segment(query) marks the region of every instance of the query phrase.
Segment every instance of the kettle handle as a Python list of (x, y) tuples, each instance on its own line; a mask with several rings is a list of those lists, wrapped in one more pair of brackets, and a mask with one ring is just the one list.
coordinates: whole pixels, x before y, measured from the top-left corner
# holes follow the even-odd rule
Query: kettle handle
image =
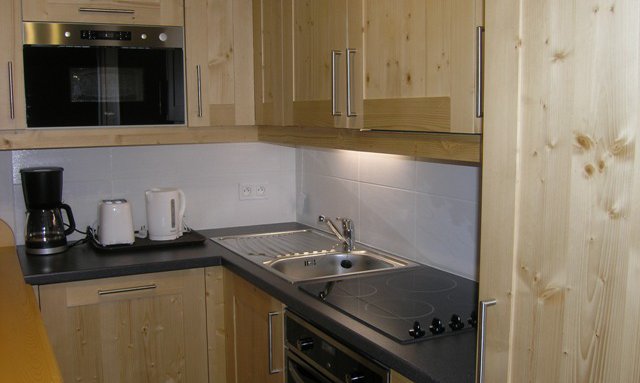
[(180, 236), (182, 232), (183, 230), (183, 220), (186, 209), (186, 198), (184, 193), (181, 189), (177, 189), (179, 195), (180, 201), (180, 209), (178, 213), (178, 232)]
[(65, 235), (69, 235), (73, 233), (75, 231), (76, 227), (75, 221), (71, 210), (70, 206), (66, 204), (61, 204), (60, 206), (66, 213), (69, 223), (69, 228), (65, 229), (64, 233)]

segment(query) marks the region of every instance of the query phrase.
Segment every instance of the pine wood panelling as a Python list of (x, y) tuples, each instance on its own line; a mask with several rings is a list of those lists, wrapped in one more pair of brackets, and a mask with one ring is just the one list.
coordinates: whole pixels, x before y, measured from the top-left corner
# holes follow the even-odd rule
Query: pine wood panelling
[(366, 125), (366, 129), (371, 129), (405, 131), (423, 131), (446, 132), (450, 127), (450, 97), (422, 97), (424, 98), (364, 100), (364, 110)]
[[(225, 324), (226, 328), (227, 368), (227, 382), (232, 383), (256, 382), (273, 383), (284, 383), (284, 359), (283, 304), (262, 291), (245, 280), (224, 268)], [(269, 323), (268, 318), (270, 312), (278, 314), (273, 317), (272, 328), (272, 344), (268, 340)], [(268, 347), (272, 347), (273, 359), (271, 368), (282, 370), (276, 373), (269, 373), (269, 351)]]
[[(0, 130), (9, 130), (23, 127), (25, 122), (24, 91), (24, 84), (22, 64), (22, 39), (21, 4), (20, 0), (0, 0), (0, 25), (3, 26), (0, 38)], [(13, 73), (13, 89), (14, 102), (13, 111), (14, 115), (11, 119), (9, 91), (10, 93), (9, 64), (11, 64)]]
[[(186, 381), (203, 382), (208, 378), (207, 365), (206, 324), (204, 294), (205, 289), (203, 268), (177, 271), (47, 285), (40, 287), (42, 316), (63, 374), (65, 381), (144, 382)], [(100, 295), (100, 291), (151, 285), (156, 288)]]
[[(23, 0), (22, 5), (24, 21), (72, 22), (99, 23), (137, 24), (150, 25), (183, 25), (184, 17), (183, 2), (179, 0), (135, 0), (131, 1), (117, 0), (101, 0), (97, 1), (77, 0)], [(79, 8), (95, 8), (125, 10), (132, 10), (133, 13), (80, 12)]]
[(640, 225), (640, 164), (638, 134), (640, 91), (640, 4), (634, 0), (597, 4), (574, 1), (525, 1), (518, 4), (508, 1), (487, 2), (487, 56), (496, 64), (487, 66), (487, 106), (485, 119), (480, 298), (496, 297), (499, 305), (489, 309), (489, 332), (486, 382), (640, 382), (640, 332), (638, 291), (640, 287), (637, 232)]
[(10, 228), (4, 221), (0, 220), (0, 340), (0, 381), (16, 383), (57, 383), (62, 382), (62, 378), (41, 319), (34, 290), (24, 282), (16, 251), (14, 237)]
[(226, 341), (225, 318), (224, 283), (222, 266), (205, 268), (206, 303), (207, 315), (207, 326), (209, 377), (209, 383), (222, 383), (226, 381)]
[(391, 370), (390, 382), (393, 383), (412, 383), (412, 381), (394, 370)]

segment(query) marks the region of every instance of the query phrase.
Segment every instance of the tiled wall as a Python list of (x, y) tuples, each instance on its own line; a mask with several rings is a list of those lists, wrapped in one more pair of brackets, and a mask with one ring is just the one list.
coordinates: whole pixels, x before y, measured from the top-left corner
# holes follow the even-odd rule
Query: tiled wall
[[(64, 170), (63, 200), (72, 207), (79, 229), (91, 224), (97, 219), (97, 206), (100, 199), (125, 198), (132, 203), (135, 227), (143, 226), (146, 221), (144, 190), (153, 187), (180, 187), (185, 193), (187, 201), (186, 223), (194, 228), (208, 228), (291, 221), (295, 220), (295, 149), (267, 144), (251, 143), (236, 144), (222, 144), (71, 149), (0, 152), (0, 217), (13, 226), (17, 241), (23, 244), (24, 204), (19, 169), (32, 166), (62, 166)], [(238, 200), (238, 183), (257, 183), (268, 183), (268, 198), (263, 200)]]
[(354, 220), (357, 240), (384, 250), (473, 279), (477, 281), (478, 249), (479, 168), (475, 167), (423, 162), (407, 157), (333, 150), (299, 149), (296, 155), (297, 167), (297, 221), (321, 228), (317, 221), (318, 215), (350, 217)]

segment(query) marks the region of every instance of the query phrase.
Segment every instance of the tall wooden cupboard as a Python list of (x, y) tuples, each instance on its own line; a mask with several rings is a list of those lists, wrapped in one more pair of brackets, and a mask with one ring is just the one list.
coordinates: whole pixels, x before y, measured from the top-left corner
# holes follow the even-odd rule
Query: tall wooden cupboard
[(629, 0), (612, 2), (499, 0), (486, 3), (486, 52), (491, 61), (486, 67), (486, 99), (483, 136), (483, 171), (480, 284), (480, 300), (496, 299), (498, 304), (487, 309), (487, 331), (484, 382), (640, 382), (640, 299), (640, 235), (640, 126), (640, 2)]

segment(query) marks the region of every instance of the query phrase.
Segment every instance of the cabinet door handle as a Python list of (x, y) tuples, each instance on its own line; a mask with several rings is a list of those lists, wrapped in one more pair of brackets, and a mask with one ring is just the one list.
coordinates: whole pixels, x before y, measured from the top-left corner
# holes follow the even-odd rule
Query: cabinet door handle
[(352, 59), (351, 61), (352, 54), (355, 58), (356, 50), (350, 48), (346, 50), (346, 72), (347, 96), (346, 94), (347, 102), (346, 106), (347, 112), (347, 117), (355, 117), (358, 115), (353, 111), (352, 98), (352, 74), (351, 76), (352, 68)]
[(158, 285), (154, 284), (148, 284), (150, 285), (132, 286), (134, 287), (119, 288), (103, 290), (98, 290), (98, 295), (103, 296), (101, 295), (106, 295), (122, 293), (139, 291), (156, 289)]
[(13, 64), (10, 60), (8, 63), (8, 69), (9, 91), (9, 109), (10, 119), (14, 120), (15, 116), (14, 92), (14, 85), (13, 68)]
[(269, 312), (268, 315), (268, 362), (269, 374), (274, 374), (278, 373), (282, 371), (282, 369), (273, 369), (273, 336), (272, 325), (274, 316), (280, 315), (280, 312)]
[(331, 55), (331, 76), (332, 86), (331, 90), (332, 94), (331, 98), (332, 100), (332, 116), (341, 116), (341, 112), (339, 112), (337, 107), (338, 101), (338, 93), (337, 74), (336, 70), (337, 62), (337, 57), (343, 53), (338, 50), (332, 50)]
[(483, 39), (485, 28), (482, 26), (477, 26), (476, 29), (476, 42), (477, 46), (476, 65), (476, 114), (477, 119), (483, 117), (483, 66), (484, 56)]
[(100, 8), (94, 8), (80, 7), (78, 12), (97, 13), (103, 13), (124, 14), (134, 14), (135, 12), (134, 10), (130, 9), (122, 9)]
[(197, 115), (198, 117), (202, 117), (203, 113), (202, 104), (202, 91), (201, 70), (201, 66), (196, 64), (197, 89)]
[(486, 324), (486, 314), (487, 308), (496, 304), (498, 302), (494, 299), (489, 299), (487, 300), (480, 301), (480, 309), (479, 324), (478, 326), (479, 330), (477, 338), (477, 344), (476, 377), (476, 383), (483, 383), (484, 381), (485, 365), (484, 367), (485, 359)]

